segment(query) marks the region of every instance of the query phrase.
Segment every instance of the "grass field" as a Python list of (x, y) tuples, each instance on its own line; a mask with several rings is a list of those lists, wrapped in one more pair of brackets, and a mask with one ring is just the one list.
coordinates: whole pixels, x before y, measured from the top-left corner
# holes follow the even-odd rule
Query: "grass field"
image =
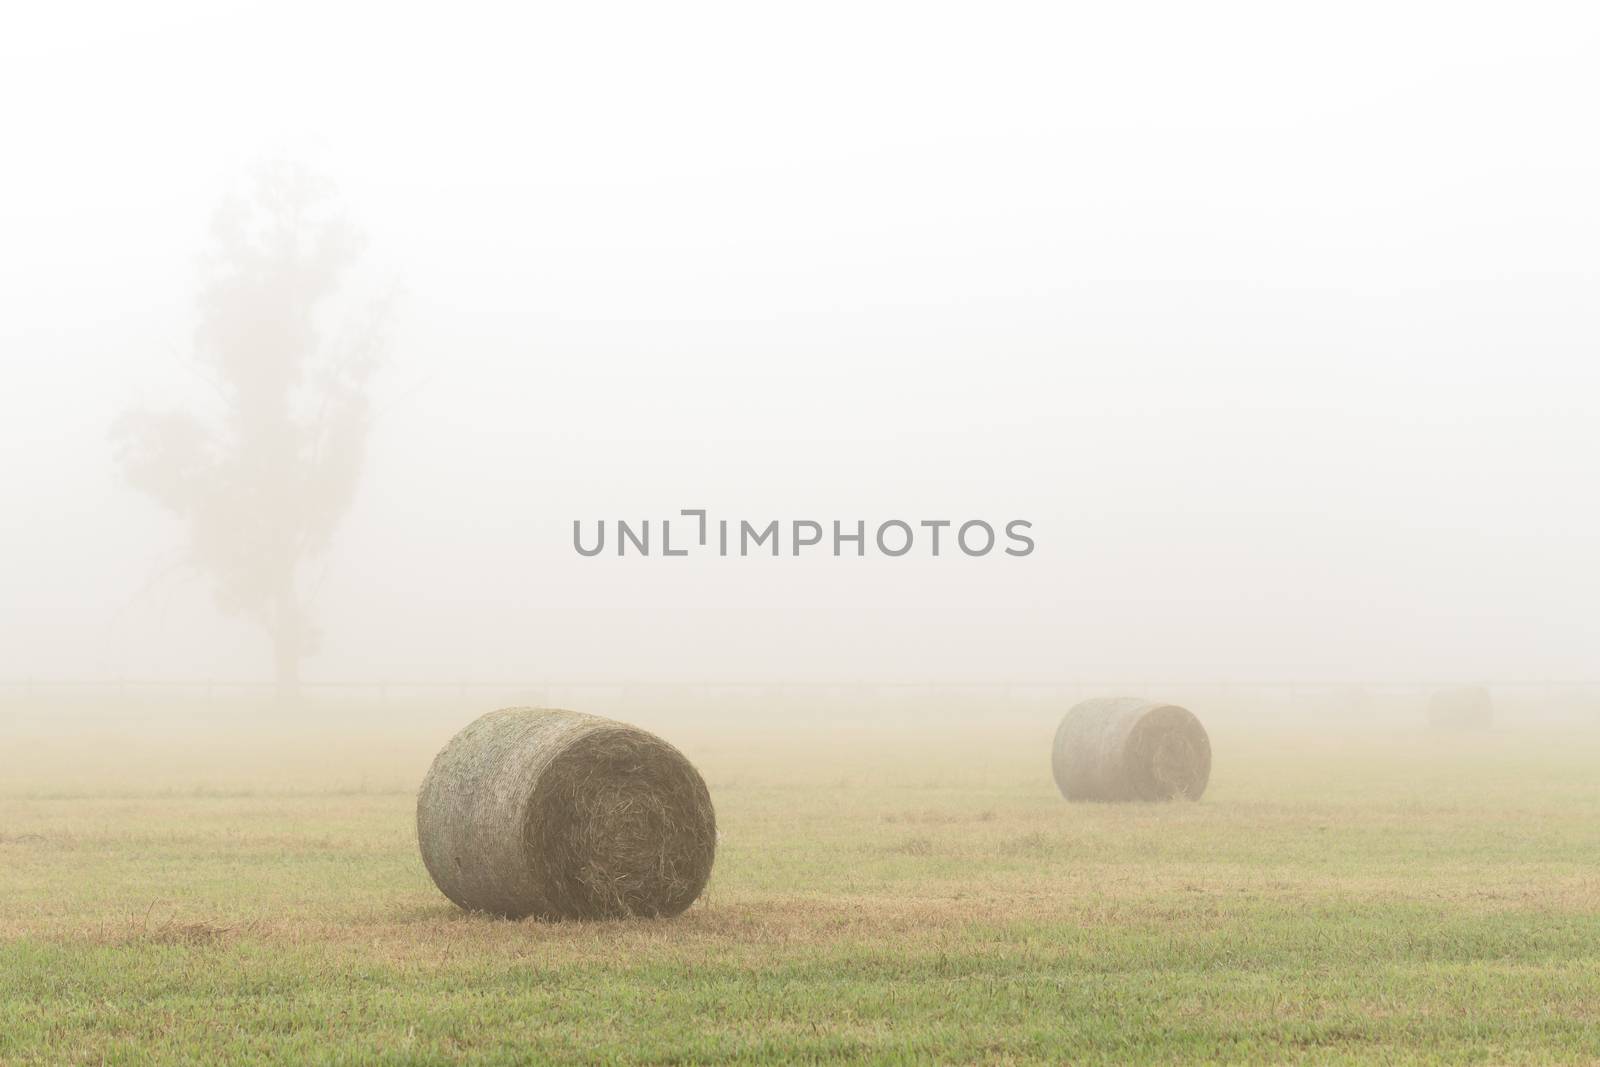
[(0, 764), (0, 1063), (369, 1063), (599, 1061), (1279, 1062), (1600, 1063), (1600, 739), (1589, 733), (1502, 734), (1442, 741), (1400, 728), (1322, 737), (1217, 726), (1213, 788), (1198, 805), (1067, 806), (1048, 778), (1049, 721), (988, 731), (796, 730), (787, 735), (683, 726), (674, 737), (707, 774), (724, 834), (708, 895), (678, 921), (551, 925), (496, 921), (459, 912), (433, 889), (415, 850), (412, 792), (433, 750), (465, 719), (341, 731), (322, 721), (148, 731), (98, 726), (67, 735), (13, 727)]

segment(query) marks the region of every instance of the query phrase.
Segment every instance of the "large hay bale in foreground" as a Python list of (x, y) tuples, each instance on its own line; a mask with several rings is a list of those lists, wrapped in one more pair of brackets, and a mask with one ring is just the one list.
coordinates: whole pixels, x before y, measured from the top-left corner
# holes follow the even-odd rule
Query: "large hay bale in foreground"
[(1114, 801), (1161, 801), (1179, 798), (1198, 799), (1207, 787), (1211, 766), (1211, 749), (1205, 729), (1192, 713), (1176, 705), (1149, 702), (1138, 698), (1104, 698), (1083, 701), (1067, 712), (1055, 735), (1052, 763), (1055, 780), (1063, 796), (1069, 800)]
[(436, 757), (420, 789), (417, 811), (418, 837), (424, 863), (437, 886), (460, 907), (513, 918), (534, 917), (549, 920), (678, 915), (697, 898), (707, 882), (714, 860), (716, 833), (714, 809), (702, 776), (678, 750), (653, 734), (613, 720), (561, 709), (509, 708), (486, 714), (462, 730)]
[(1469, 731), (1489, 728), (1493, 719), (1493, 702), (1488, 690), (1482, 686), (1446, 689), (1434, 693), (1430, 701), (1428, 712), (1429, 724), (1433, 729), (1443, 731)]

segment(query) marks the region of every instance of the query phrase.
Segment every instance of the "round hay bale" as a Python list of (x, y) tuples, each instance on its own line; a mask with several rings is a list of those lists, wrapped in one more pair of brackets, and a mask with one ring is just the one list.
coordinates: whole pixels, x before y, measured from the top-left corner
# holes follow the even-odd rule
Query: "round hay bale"
[(1488, 728), (1493, 722), (1493, 703), (1488, 690), (1480, 686), (1447, 689), (1435, 692), (1429, 703), (1428, 716), (1430, 727), (1440, 731), (1468, 731)]
[(1175, 705), (1149, 702), (1139, 698), (1106, 698), (1083, 701), (1067, 712), (1056, 732), (1052, 760), (1054, 778), (1063, 796), (1072, 801), (1161, 801), (1179, 798), (1198, 799), (1207, 787), (1211, 766), (1211, 749), (1206, 730), (1190, 711)]
[(440, 891), (463, 908), (507, 917), (555, 920), (677, 915), (700, 895), (712, 869), (717, 835), (713, 806), (702, 776), (678, 750), (652, 733), (609, 719), (567, 710), (519, 707), (487, 713), (456, 735), (435, 759), (420, 789), (417, 810), (418, 838), (424, 863)]

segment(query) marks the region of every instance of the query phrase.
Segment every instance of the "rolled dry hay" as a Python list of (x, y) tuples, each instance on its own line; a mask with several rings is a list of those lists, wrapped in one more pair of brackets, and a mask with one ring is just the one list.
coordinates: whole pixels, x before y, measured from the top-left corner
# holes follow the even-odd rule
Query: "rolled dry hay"
[(1430, 726), (1435, 730), (1448, 731), (1466, 731), (1486, 728), (1491, 725), (1493, 718), (1493, 704), (1488, 690), (1482, 686), (1447, 689), (1434, 693), (1430, 701), (1428, 713)]
[(418, 837), (424, 862), (437, 887), (462, 908), (513, 918), (534, 917), (550, 920), (677, 915), (703, 891), (713, 864), (716, 841), (715, 815), (706, 785), (694, 766), (673, 746), (644, 730), (604, 718), (567, 710), (521, 707), (490, 712), (464, 728), (436, 757), (420, 789), (417, 812)]
[(1211, 766), (1211, 749), (1205, 729), (1190, 711), (1175, 705), (1149, 702), (1139, 698), (1103, 698), (1083, 701), (1066, 713), (1055, 735), (1052, 763), (1055, 780), (1063, 796), (1069, 800), (1110, 801), (1160, 801), (1178, 798), (1198, 799), (1207, 787)]

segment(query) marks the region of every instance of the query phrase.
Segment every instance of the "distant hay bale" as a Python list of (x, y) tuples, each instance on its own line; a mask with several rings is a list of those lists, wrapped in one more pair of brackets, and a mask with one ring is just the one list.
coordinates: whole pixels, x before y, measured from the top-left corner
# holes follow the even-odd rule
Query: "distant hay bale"
[(1488, 690), (1482, 686), (1446, 689), (1434, 693), (1429, 703), (1428, 716), (1430, 728), (1440, 731), (1467, 731), (1485, 729), (1491, 725), (1493, 720), (1493, 703)]
[(1072, 801), (1161, 801), (1179, 798), (1198, 799), (1207, 787), (1211, 766), (1211, 748), (1205, 729), (1190, 711), (1175, 705), (1149, 702), (1138, 698), (1106, 698), (1083, 701), (1067, 712), (1055, 735), (1052, 763), (1055, 780), (1063, 796)]
[(424, 863), (440, 891), (463, 908), (512, 918), (589, 919), (680, 914), (700, 895), (712, 870), (716, 841), (715, 813), (703, 777), (677, 749), (654, 735), (623, 723), (574, 711), (523, 707), (490, 712), (464, 728), (436, 757), (420, 789), (417, 811), (418, 837)]

